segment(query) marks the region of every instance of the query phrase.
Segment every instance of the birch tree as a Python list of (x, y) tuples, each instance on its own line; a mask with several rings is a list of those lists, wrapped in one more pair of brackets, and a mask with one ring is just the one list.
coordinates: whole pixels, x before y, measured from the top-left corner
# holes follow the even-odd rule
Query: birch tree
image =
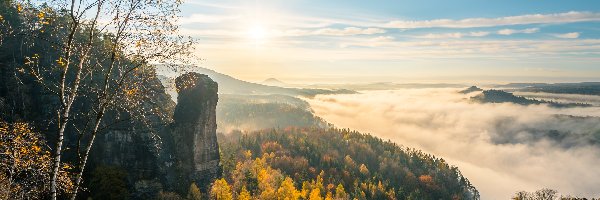
[[(23, 69), (26, 74), (30, 75), (49, 93), (56, 97), (58, 103), (54, 111), (56, 116), (54, 120), (56, 141), (52, 146), (52, 167), (50, 178), (50, 194), (52, 199), (57, 199), (59, 186), (58, 177), (63, 159), (66, 138), (77, 138), (76, 145), (77, 162), (74, 164), (77, 171), (74, 181), (74, 186), (70, 198), (75, 199), (83, 178), (83, 173), (97, 134), (108, 126), (104, 121), (108, 111), (129, 112), (129, 116), (145, 120), (143, 115), (156, 110), (148, 102), (153, 94), (152, 89), (145, 84), (151, 79), (156, 79), (153, 64), (162, 63), (172, 67), (192, 61), (191, 51), (192, 39), (178, 35), (177, 16), (182, 1), (155, 0), (52, 0), (50, 1), (16, 1), (11, 3), (20, 14), (23, 23), (20, 30), (11, 30), (9, 37), (23, 37), (25, 44), (32, 48), (44, 49), (44, 52), (26, 56)], [(78, 126), (73, 125), (73, 120), (78, 120)], [(74, 112), (76, 105), (78, 112)]]

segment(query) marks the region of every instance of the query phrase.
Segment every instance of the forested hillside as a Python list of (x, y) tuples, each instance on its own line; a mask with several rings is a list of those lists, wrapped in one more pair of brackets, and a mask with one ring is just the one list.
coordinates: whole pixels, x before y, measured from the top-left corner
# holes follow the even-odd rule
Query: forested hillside
[[(22, 163), (27, 165), (0, 165), (0, 199), (87, 199), (89, 192), (106, 193), (120, 187), (129, 188), (130, 192), (117, 192), (126, 198), (135, 198), (151, 185), (159, 183), (158, 175), (161, 170), (158, 160), (159, 132), (170, 122), (174, 105), (156, 76), (154, 67), (148, 64), (150, 60), (178, 60), (179, 55), (186, 54), (187, 40), (176, 36), (176, 27), (169, 21), (176, 12), (179, 3), (171, 1), (162, 2), (138, 1), (123, 2), (119, 1), (72, 2), (18, 1), (0, 1), (0, 84), (0, 117), (2, 141), (0, 147), (22, 155), (0, 154), (3, 163)], [(110, 184), (111, 188), (95, 187), (99, 177), (111, 177), (116, 170), (99, 170), (107, 172), (95, 178), (96, 167), (123, 170), (123, 184)], [(144, 26), (146, 31), (142, 34), (137, 28)], [(147, 184), (133, 188), (135, 184), (140, 182)], [(102, 18), (102, 28), (98, 24), (98, 18)], [(116, 13), (129, 12), (125, 17)], [(154, 15), (152, 19), (143, 16)]]
[(563, 94), (572, 94), (595, 95), (600, 95), (600, 82), (584, 82), (580, 83), (555, 83), (551, 84), (547, 83), (512, 83), (504, 85), (499, 85), (495, 87), (510, 88), (514, 88), (519, 91), (526, 92), (541, 92)]
[(523, 105), (536, 105), (545, 104), (551, 107), (561, 108), (578, 107), (589, 107), (593, 105), (582, 103), (561, 103), (550, 101), (531, 99), (519, 96), (516, 96), (512, 93), (506, 92), (502, 90), (495, 90), (485, 90), (480, 94), (471, 98), (473, 101), (481, 103), (511, 103)]
[(250, 131), (291, 126), (302, 127), (324, 127), (328, 124), (313, 114), (309, 104), (301, 99), (285, 95), (242, 95), (220, 94), (219, 103), (217, 107), (217, 119), (218, 131), (227, 133), (233, 130), (239, 130)]
[(247, 134), (237, 133), (219, 137), (222, 150), (222, 161), (224, 169), (224, 179), (217, 181), (212, 188), (212, 196), (221, 195), (242, 199), (250, 196), (262, 199), (282, 199), (289, 197), (307, 199), (331, 198), (344, 199), (479, 199), (479, 193), (460, 172), (457, 168), (447, 164), (444, 160), (414, 149), (407, 148), (369, 135), (344, 129), (292, 128), (259, 131)]

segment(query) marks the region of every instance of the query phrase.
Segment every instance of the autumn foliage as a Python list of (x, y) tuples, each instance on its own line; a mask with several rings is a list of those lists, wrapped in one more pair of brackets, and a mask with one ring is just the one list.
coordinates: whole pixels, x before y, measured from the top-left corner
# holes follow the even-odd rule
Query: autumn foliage
[[(401, 147), (393, 143), (384, 141), (369, 135), (343, 129), (301, 128), (288, 127), (284, 129), (264, 130), (246, 134), (235, 133), (221, 137), (222, 161), (225, 170), (224, 179), (231, 187), (232, 198), (273, 199), (440, 199), (479, 199), (479, 193), (455, 167), (449, 165), (443, 160), (413, 149)], [(212, 187), (223, 184), (223, 179), (217, 184)]]
[[(50, 153), (45, 141), (40, 134), (33, 131), (29, 124), (20, 122), (12, 123), (0, 122), (0, 199), (37, 199), (48, 193), (48, 185), (51, 166), (51, 160)], [(69, 172), (72, 166), (64, 164), (61, 169), (61, 173), (59, 179), (62, 185), (61, 192), (65, 193), (72, 189), (72, 183)]]

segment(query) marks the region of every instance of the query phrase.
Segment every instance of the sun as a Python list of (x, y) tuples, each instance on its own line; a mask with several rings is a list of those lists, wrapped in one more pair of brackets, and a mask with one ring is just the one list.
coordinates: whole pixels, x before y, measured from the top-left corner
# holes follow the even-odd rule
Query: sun
[(248, 27), (246, 31), (246, 37), (253, 43), (255, 47), (257, 47), (261, 46), (266, 43), (270, 36), (269, 31), (269, 29), (261, 23), (252, 23), (252, 25), (248, 26)]
[(254, 26), (248, 30), (248, 36), (254, 40), (258, 41), (263, 40), (267, 37), (267, 32), (264, 27), (257, 25)]

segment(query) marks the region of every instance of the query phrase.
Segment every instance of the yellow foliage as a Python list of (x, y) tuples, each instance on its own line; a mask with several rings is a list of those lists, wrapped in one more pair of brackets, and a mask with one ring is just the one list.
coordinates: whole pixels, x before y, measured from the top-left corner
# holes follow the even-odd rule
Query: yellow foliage
[(250, 159), (252, 157), (252, 153), (251, 150), (248, 150), (244, 152), (244, 156), (246, 159)]
[(363, 164), (361, 164), (359, 168), (360, 172), (361, 173), (365, 175), (368, 175), (369, 173), (369, 169)]
[(299, 198), (301, 194), (300, 193), (294, 186), (294, 182), (292, 178), (288, 177), (286, 177), (282, 183), (277, 191), (277, 199), (282, 200), (295, 200)]
[(278, 177), (281, 177), (280, 173), (267, 166), (264, 166), (263, 159), (257, 159), (258, 162), (254, 162), (258, 165), (260, 165), (260, 169), (257, 176), (259, 190), (261, 191), (260, 195), (260, 199), (276, 199), (277, 197), (276, 193), (277, 181)]
[(238, 200), (251, 200), (251, 195), (247, 190), (245, 186), (243, 186), (241, 191), (239, 195), (238, 196)]
[(211, 199), (220, 200), (233, 200), (232, 196), (231, 189), (229, 185), (225, 179), (222, 178), (215, 181), (211, 189)]
[(133, 88), (129, 89), (124, 89), (125, 94), (130, 97), (135, 95), (137, 94), (139, 90), (136, 88)]
[(321, 171), (319, 175), (317, 176), (315, 185), (313, 186), (319, 189), (324, 189), (323, 182), (324, 171)]
[(0, 140), (0, 149), (7, 155), (12, 155), (9, 157), (3, 158), (2, 162), (5, 164), (13, 163), (13, 167), (21, 169), (39, 169), (49, 164), (45, 163), (50, 161), (50, 154), (46, 150), (44, 153), (40, 147), (44, 146), (43, 141), (39, 139), (40, 136), (32, 131), (28, 124), (24, 123), (18, 123), (10, 124), (2, 122), (0, 125), (0, 136), (2, 137)]
[(319, 188), (315, 188), (310, 192), (309, 199), (310, 200), (323, 200), (323, 199), (321, 195), (320, 189)]
[(56, 60), (57, 64), (61, 67), (65, 67), (66, 66), (66, 62), (65, 61), (62, 57), (58, 57), (60, 58)]
[(308, 181), (304, 181), (302, 184), (302, 188), (300, 192), (302, 197), (305, 199), (307, 199), (310, 193), (310, 183)]
[(333, 197), (331, 192), (327, 192), (325, 199), (326, 200), (333, 200)]
[(346, 199), (347, 197), (347, 195), (344, 188), (342, 184), (338, 184), (335, 191), (335, 195), (336, 199)]
[[(280, 170), (271, 167), (272, 162), (280, 156), (275, 153), (264, 153), (261, 157), (253, 158), (251, 151), (242, 151), (243, 160), (238, 160), (234, 170), (230, 174), (233, 186), (231, 191), (234, 191), (233, 196), (239, 199), (284, 200), (313, 199), (319, 200), (332, 199), (348, 199), (349, 197), (342, 184), (324, 181), (325, 174), (322, 170), (315, 179), (303, 181), (301, 188), (296, 187), (293, 177), (284, 176)], [(275, 145), (270, 145), (268, 149), (277, 149)], [(213, 190), (220, 184), (214, 183)], [(253, 197), (249, 192), (255, 192)], [(210, 198), (216, 198), (214, 195)]]
[[(4, 156), (0, 156), (0, 175), (12, 183), (7, 187), (1, 187), (7, 189), (10, 195), (18, 195), (18, 197), (12, 196), (7, 199), (18, 199), (36, 197), (40, 194), (46, 192), (44, 185), (48, 183), (50, 174), (52, 161), (50, 152), (46, 151), (46, 145), (40, 134), (33, 131), (31, 127), (26, 123), (10, 123), (0, 122), (0, 151)], [(73, 168), (71, 165), (64, 165), (59, 175), (59, 189), (64, 192), (69, 192), (72, 188), (73, 184), (68, 170)], [(26, 175), (17, 179), (13, 178), (24, 175)]]
[(274, 188), (272, 187), (262, 188), (260, 195), (259, 194), (259, 199), (266, 200), (273, 200), (277, 199), (276, 192)]

